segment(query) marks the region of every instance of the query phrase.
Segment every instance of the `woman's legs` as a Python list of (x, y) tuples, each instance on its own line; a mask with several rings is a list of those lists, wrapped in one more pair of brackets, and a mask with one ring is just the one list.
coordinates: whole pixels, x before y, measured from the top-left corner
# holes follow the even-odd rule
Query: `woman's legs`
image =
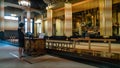
[(23, 54), (23, 48), (21, 47), (19, 47), (19, 52), (18, 50), (19, 54), (19, 58), (21, 59)]

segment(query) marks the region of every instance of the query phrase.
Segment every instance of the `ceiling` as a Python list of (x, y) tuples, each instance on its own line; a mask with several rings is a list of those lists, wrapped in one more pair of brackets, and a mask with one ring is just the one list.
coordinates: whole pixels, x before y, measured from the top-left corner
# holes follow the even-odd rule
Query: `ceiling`
[[(25, 13), (25, 11), (20, 5), (19, 7), (18, 0), (4, 0), (5, 4), (5, 16), (9, 16), (11, 14), (17, 14), (18, 16), (22, 14), (23, 13)], [(32, 9), (31, 16), (33, 16), (33, 17), (39, 14), (41, 14), (45, 12), (46, 12), (46, 8), (47, 4), (43, 2), (45, 1), (42, 0), (30, 0), (31, 4), (31, 6), (30, 6)]]
[[(52, 4), (55, 6), (53, 9), (56, 9), (64, 6), (64, 2), (67, 1), (67, 0), (30, 0), (31, 4), (31, 6), (30, 6), (32, 9), (31, 13), (31, 17), (33, 17), (40, 14), (46, 13), (46, 8), (48, 4), (49, 3), (45, 3), (45, 1), (49, 1), (50, 4), (52, 2), (50, 1), (54, 1), (57, 2)], [(16, 14), (18, 15), (16, 16), (19, 16), (24, 13), (26, 13), (24, 9), (20, 6), (19, 7), (18, 0), (4, 0), (5, 2), (5, 15)], [(68, 1), (72, 3), (80, 2), (81, 1), (85, 1), (83, 0), (68, 0)], [(62, 1), (62, 2), (61, 3), (61, 1)]]
[[(38, 10), (44, 9), (44, 8), (48, 5), (44, 3), (43, 0), (30, 0), (31, 4), (31, 6), (29, 7), (34, 8)], [(18, 5), (18, 0), (3, 0), (6, 2), (12, 3)]]
[(86, 1), (84, 0), (45, 0), (43, 1), (47, 1), (49, 2), (44, 2), (48, 4), (52, 2), (50, 1), (55, 1), (53, 2), (52, 3), (52, 7), (53, 5), (52, 9), (56, 9), (59, 8), (64, 7), (64, 3), (67, 1), (73, 4), (77, 2)]

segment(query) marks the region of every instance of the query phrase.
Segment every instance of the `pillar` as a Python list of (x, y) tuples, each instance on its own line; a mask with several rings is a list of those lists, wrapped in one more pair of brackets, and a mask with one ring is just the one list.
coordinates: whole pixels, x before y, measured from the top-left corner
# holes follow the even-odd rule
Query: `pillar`
[[(35, 21), (34, 26), (34, 37), (37, 37), (37, 23)], [(38, 18), (34, 17), (34, 21), (38, 20), (36, 19)]]
[(21, 22), (24, 22), (24, 15), (22, 13), (21, 18)]
[(112, 0), (99, 0), (99, 4), (100, 14), (100, 34), (103, 36), (112, 36)]
[(118, 25), (119, 23), (118, 28), (118, 34), (120, 37), (120, 11), (118, 14)]
[(48, 36), (52, 36), (52, 23), (53, 15), (53, 11), (50, 7), (49, 9), (49, 5), (47, 8), (47, 26), (44, 27), (47, 27), (47, 34)]
[(44, 33), (44, 17), (45, 16), (41, 15), (41, 33)]
[(30, 18), (31, 20), (30, 15), (30, 7), (27, 7), (27, 32), (30, 32), (30, 22), (31, 24)]
[(72, 36), (72, 4), (68, 2), (66, 3), (65, 4), (65, 22), (64, 27), (65, 25), (64, 29), (64, 32), (65, 36), (69, 37)]
[(3, 31), (4, 33), (4, 0), (0, 0), (0, 31)]

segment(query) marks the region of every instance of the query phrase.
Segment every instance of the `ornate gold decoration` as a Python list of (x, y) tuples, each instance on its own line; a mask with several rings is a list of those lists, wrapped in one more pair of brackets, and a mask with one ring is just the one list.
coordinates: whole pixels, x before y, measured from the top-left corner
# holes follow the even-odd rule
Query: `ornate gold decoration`
[(61, 2), (65, 2), (67, 0), (42, 0), (47, 4), (53, 4)]

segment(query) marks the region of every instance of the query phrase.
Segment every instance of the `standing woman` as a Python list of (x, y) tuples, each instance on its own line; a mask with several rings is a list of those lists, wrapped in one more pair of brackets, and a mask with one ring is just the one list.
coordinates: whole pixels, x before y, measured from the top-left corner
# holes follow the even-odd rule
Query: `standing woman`
[(18, 36), (19, 48), (18, 53), (19, 51), (19, 58), (21, 59), (23, 55), (24, 47), (25, 47), (24, 42), (25, 38), (23, 37), (25, 36), (24, 31), (24, 23), (20, 23), (19, 25), (18, 32)]

